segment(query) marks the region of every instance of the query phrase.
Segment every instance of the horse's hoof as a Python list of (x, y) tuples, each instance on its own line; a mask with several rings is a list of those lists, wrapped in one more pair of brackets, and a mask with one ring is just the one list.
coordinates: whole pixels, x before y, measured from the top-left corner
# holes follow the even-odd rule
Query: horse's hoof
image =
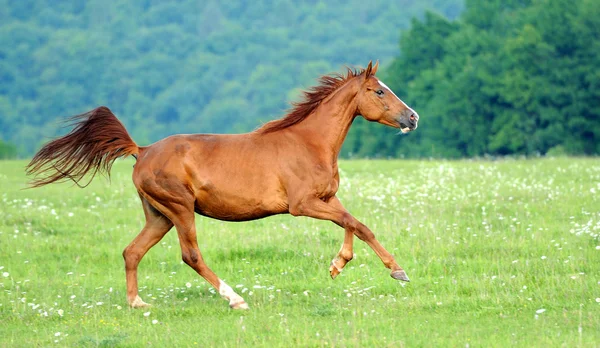
[(333, 260), (330, 265), (330, 270), (329, 268), (331, 278), (334, 279), (341, 273), (341, 271), (335, 264)]
[(230, 304), (230, 306), (232, 309), (241, 310), (248, 310), (249, 308), (248, 304), (244, 301), (239, 302)]
[(129, 304), (131, 308), (144, 308), (151, 307), (151, 305), (147, 303), (145, 303), (139, 296), (135, 296), (137, 297), (132, 301)]
[(406, 274), (404, 270), (396, 270), (391, 273), (391, 277), (397, 280), (401, 280), (403, 281), (410, 282), (410, 280)]

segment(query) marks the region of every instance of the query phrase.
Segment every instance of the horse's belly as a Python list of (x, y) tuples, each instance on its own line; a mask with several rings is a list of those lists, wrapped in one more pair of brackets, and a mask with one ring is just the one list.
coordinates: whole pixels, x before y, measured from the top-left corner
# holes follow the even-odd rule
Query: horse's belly
[(230, 221), (245, 221), (258, 219), (277, 214), (288, 212), (288, 208), (287, 203), (277, 197), (258, 199), (242, 195), (228, 194), (224, 192), (218, 194), (211, 192), (203, 192), (197, 195), (195, 206), (195, 210), (198, 214), (221, 220)]

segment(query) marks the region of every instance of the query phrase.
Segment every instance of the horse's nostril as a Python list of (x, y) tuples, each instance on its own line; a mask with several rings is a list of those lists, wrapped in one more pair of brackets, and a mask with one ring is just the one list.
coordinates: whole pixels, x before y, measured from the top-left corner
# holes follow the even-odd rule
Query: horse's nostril
[(415, 121), (415, 117), (414, 114), (411, 114), (409, 118), (411, 121)]

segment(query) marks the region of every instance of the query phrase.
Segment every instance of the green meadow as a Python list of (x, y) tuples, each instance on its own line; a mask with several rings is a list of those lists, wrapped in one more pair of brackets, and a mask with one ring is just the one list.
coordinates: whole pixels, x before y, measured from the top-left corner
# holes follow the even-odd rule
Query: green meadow
[(341, 183), (338, 196), (352, 214), (370, 227), (411, 278), (410, 284), (394, 281), (369, 246), (357, 239), (354, 258), (334, 281), (329, 276), (329, 264), (343, 243), (343, 230), (330, 222), (282, 215), (245, 223), (223, 222), (197, 216), (198, 243), (208, 265), (244, 298), (251, 310), (235, 311), (201, 278), (182, 261), (177, 235), (172, 231), (143, 258), (139, 270), (140, 296), (153, 307), (133, 310), (127, 307), (122, 251), (144, 225), (144, 216), (131, 177), (133, 158), (116, 162), (110, 181), (98, 176), (85, 190), (68, 183), (26, 190), (25, 161), (0, 161), (0, 347), (74, 346), (81, 347), (138, 346), (172, 347), (302, 346), (335, 347), (470, 346), (599, 346), (600, 338), (600, 159), (590, 158), (521, 159), (445, 161), (341, 161)]

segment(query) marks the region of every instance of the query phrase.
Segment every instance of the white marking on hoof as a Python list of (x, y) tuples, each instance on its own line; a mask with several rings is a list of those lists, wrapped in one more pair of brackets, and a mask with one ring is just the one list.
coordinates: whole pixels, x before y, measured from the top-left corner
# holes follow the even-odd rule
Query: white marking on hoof
[(219, 293), (224, 299), (228, 300), (231, 308), (236, 309), (247, 309), (249, 308), (243, 298), (233, 291), (231, 287), (221, 280), (219, 280)]
[(341, 258), (338, 257), (334, 258), (331, 262), (331, 264), (340, 274), (342, 271), (343, 270), (336, 265), (336, 261), (339, 261), (340, 259)]
[(240, 302), (242, 303), (238, 303), (232, 304), (230, 302), (230, 307), (233, 309), (246, 310), (250, 309), (249, 308), (248, 304), (245, 302)]
[(151, 305), (147, 303), (146, 303), (141, 299), (139, 295), (138, 294), (134, 300), (129, 302), (130, 307), (133, 308), (139, 308), (150, 307)]

